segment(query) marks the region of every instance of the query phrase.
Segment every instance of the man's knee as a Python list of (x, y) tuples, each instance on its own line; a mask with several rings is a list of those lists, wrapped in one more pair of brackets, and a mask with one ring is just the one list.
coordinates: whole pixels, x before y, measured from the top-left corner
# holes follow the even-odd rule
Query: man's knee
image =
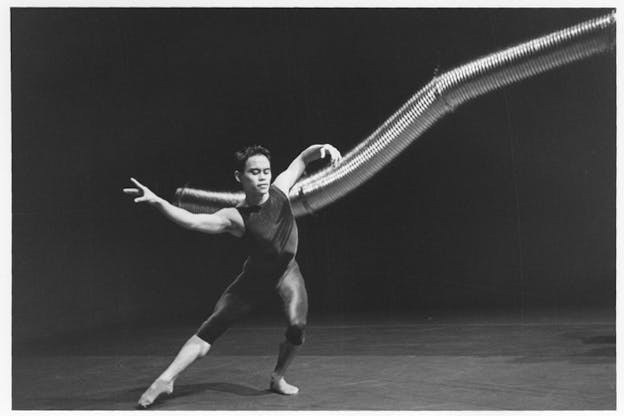
[(200, 346), (199, 357), (201, 358), (207, 355), (210, 349), (211, 345), (205, 341), (202, 340), (201, 344), (200, 342)]
[(211, 347), (211, 344), (205, 340), (200, 337), (197, 334), (192, 336), (190, 340), (188, 342), (193, 344), (196, 345), (199, 349), (198, 354), (198, 358), (201, 358), (207, 355)]
[(227, 330), (227, 326), (219, 319), (217, 315), (213, 314), (205, 321), (202, 324), (191, 339), (192, 339), (199, 348), (199, 358), (203, 357), (207, 354), (210, 347), (215, 341), (218, 338)]
[(286, 337), (287, 341), (294, 345), (302, 345), (305, 340), (305, 323), (296, 323), (298, 324), (293, 324), (288, 327), (286, 331)]

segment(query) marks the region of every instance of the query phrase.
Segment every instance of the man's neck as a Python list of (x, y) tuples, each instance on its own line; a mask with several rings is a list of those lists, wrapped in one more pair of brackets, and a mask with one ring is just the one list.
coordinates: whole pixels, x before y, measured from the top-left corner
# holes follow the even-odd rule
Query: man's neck
[(264, 194), (255, 194), (253, 195), (247, 194), (245, 198), (245, 205), (250, 206), (256, 206), (261, 204), (267, 201), (269, 197), (269, 193), (268, 192)]

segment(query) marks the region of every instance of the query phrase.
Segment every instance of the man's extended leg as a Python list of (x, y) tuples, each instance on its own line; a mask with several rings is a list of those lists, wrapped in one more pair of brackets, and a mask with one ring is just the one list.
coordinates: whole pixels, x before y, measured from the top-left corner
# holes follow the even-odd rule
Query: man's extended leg
[(169, 366), (152, 384), (143, 394), (138, 403), (141, 407), (148, 407), (155, 401), (158, 396), (164, 393), (170, 395), (173, 391), (173, 384), (180, 373), (196, 360), (205, 356), (208, 352), (213, 342), (236, 320), (251, 309), (250, 305), (237, 296), (226, 292), (218, 302), (212, 315), (205, 321), (197, 332), (185, 343)]
[(152, 384), (143, 394), (139, 400), (138, 404), (143, 407), (147, 407), (152, 404), (157, 397), (162, 394), (171, 394), (173, 391), (173, 384), (178, 375), (194, 361), (206, 355), (210, 348), (210, 344), (200, 338), (196, 335), (192, 335), (182, 347), (175, 358), (169, 366)]
[(295, 356), (297, 351), (304, 341), (304, 332), (307, 321), (307, 313), (308, 307), (307, 298), (307, 294), (304, 281), (296, 262), (294, 265), (281, 280), (278, 286), (278, 291), (283, 301), (288, 324), (285, 340), (280, 344), (278, 358), (276, 366), (272, 374), (270, 386), (271, 390), (283, 394), (290, 395), (297, 394), (300, 389), (287, 383), (284, 378), (285, 373)]

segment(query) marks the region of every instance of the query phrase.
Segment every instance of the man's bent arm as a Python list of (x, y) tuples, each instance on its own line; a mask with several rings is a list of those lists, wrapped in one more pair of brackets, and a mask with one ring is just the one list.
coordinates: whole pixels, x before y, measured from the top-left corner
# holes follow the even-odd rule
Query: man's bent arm
[(327, 144), (316, 144), (307, 148), (296, 157), (291, 163), (288, 168), (275, 179), (274, 184), (287, 195), (292, 186), (297, 182), (304, 172), (307, 165), (308, 164), (329, 155), (334, 163), (341, 158), (340, 152), (332, 146)]

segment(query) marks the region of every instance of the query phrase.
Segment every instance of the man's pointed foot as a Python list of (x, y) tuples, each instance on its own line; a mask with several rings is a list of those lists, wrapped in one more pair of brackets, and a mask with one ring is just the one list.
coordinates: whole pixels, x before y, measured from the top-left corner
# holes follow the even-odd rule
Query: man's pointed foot
[(138, 402), (138, 406), (142, 408), (146, 408), (152, 405), (157, 398), (162, 394), (170, 395), (173, 391), (173, 381), (168, 382), (163, 380), (156, 380), (142, 395)]

